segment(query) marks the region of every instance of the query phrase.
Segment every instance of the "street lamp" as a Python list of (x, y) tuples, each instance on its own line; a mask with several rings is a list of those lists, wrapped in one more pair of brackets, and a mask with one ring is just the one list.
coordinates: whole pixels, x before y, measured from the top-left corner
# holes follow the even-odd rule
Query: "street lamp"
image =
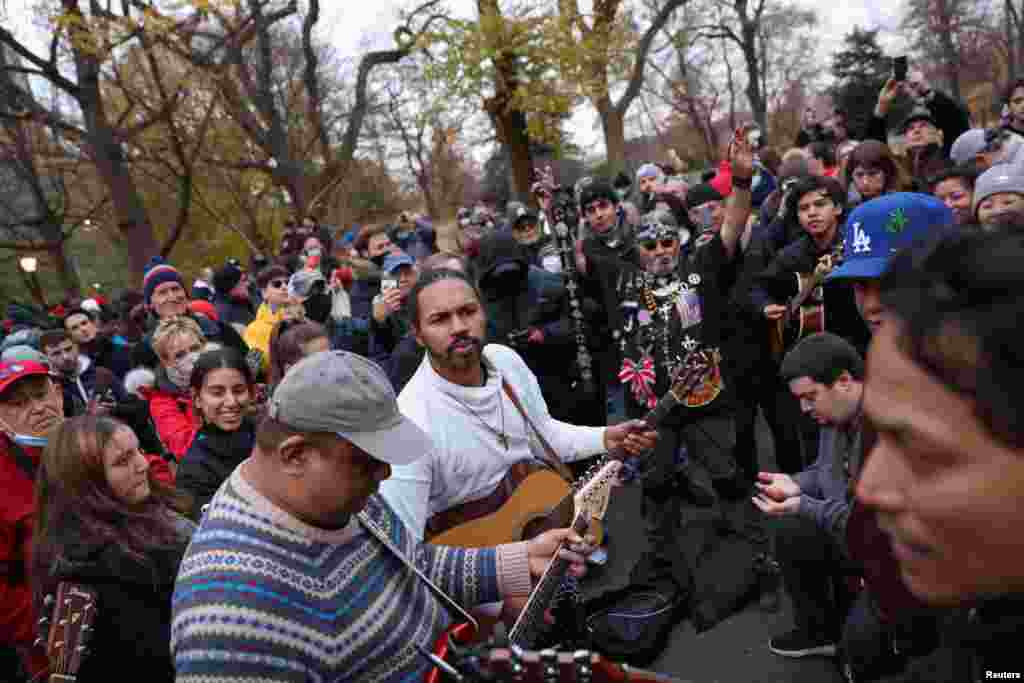
[(43, 308), (44, 312), (48, 307), (37, 275), (38, 259), (32, 256), (27, 256), (20, 259), (19, 264), (22, 271), (26, 286), (33, 297)]

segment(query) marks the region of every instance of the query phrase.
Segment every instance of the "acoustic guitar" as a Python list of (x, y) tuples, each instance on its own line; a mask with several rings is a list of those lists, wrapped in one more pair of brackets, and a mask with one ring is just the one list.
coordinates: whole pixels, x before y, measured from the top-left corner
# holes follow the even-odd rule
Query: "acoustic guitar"
[(76, 679), (82, 663), (88, 651), (87, 647), (95, 620), (97, 593), (92, 587), (68, 581), (58, 583), (56, 596), (48, 595), (44, 601), (44, 607), (52, 608), (52, 612), (43, 616), (38, 623), (41, 632), (37, 644), (45, 647), (50, 666), (49, 683), (73, 683)]
[[(466, 547), (484, 547), (529, 539), (549, 529), (568, 527), (573, 520), (575, 491), (573, 485), (551, 470), (540, 469), (526, 476), (499, 509), (492, 513), (456, 526), (430, 538), (430, 544)], [(655, 430), (667, 414), (677, 406), (685, 403), (689, 395), (702, 387), (709, 376), (717, 370), (717, 356), (710, 350), (695, 349), (687, 355), (674, 377), (671, 387), (643, 420)], [(589, 482), (607, 459), (622, 459), (625, 454), (609, 454), (607, 458), (590, 469), (581, 480)], [(600, 545), (604, 531), (599, 519), (590, 526), (590, 533)]]
[(801, 339), (809, 335), (825, 331), (826, 316), (822, 286), (826, 277), (842, 262), (842, 241), (840, 241), (831, 253), (821, 256), (813, 272), (795, 274), (798, 290), (797, 294), (787, 303), (785, 313), (769, 330), (769, 346), (774, 357), (778, 360)]
[(444, 656), (426, 655), (435, 665), (425, 680), (429, 683), (455, 682), (474, 683), (485, 681), (496, 683), (584, 683), (683, 683), (680, 679), (646, 670), (612, 662), (588, 650), (569, 651), (550, 649), (538, 651), (522, 650), (507, 643), (493, 641), (480, 645), (466, 645), (473, 642), (475, 636), (467, 623), (460, 628), (444, 635), (436, 650), (444, 652)]

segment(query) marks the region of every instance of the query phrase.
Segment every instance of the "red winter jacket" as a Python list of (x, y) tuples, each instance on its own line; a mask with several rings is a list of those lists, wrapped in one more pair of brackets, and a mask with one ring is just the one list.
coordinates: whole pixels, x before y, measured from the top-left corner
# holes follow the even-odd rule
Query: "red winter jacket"
[[(34, 472), (31, 476), (19, 465), (10, 449), (10, 441), (6, 435), (0, 434), (0, 485), (4, 489), (0, 499), (0, 647), (15, 647), (25, 654), (37, 637), (28, 576), (28, 559), (35, 515), (34, 494)], [(37, 468), (42, 449), (28, 447), (21, 448)], [(34, 664), (26, 660), (26, 665), (34, 672), (38, 672), (42, 660)]]
[(148, 402), (150, 412), (160, 440), (179, 463), (188, 450), (199, 428), (199, 419), (194, 409), (191, 397), (188, 393), (180, 390), (168, 381), (162, 369), (157, 371), (156, 387), (140, 387), (138, 391)]

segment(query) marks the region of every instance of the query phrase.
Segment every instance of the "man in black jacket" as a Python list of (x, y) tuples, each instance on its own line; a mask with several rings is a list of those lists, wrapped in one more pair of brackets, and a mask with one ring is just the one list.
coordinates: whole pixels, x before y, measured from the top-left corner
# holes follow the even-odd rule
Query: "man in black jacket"
[(112, 371), (121, 380), (131, 368), (131, 353), (127, 347), (115, 344), (111, 337), (99, 333), (95, 319), (92, 313), (84, 309), (76, 309), (64, 316), (63, 327), (78, 346), (81, 353), (88, 357), (96, 367), (104, 367)]
[(244, 334), (245, 327), (249, 325), (255, 318), (255, 311), (250, 300), (248, 276), (235, 262), (228, 262), (214, 274), (213, 279), (215, 290), (214, 303), (221, 323), (232, 326), (240, 334)]
[(979, 681), (1020, 678), (1021, 672), (1020, 635), (1024, 626), (1024, 538), (1019, 531), (1024, 523), (1024, 431), (1020, 408), (1024, 377), (1018, 321), (1024, 314), (1024, 277), (1019, 265), (1024, 255), (1024, 242), (1018, 233), (959, 234), (897, 256), (881, 280), (881, 298), (889, 319), (875, 334), (868, 357), (864, 411), (878, 433), (878, 442), (866, 459), (856, 491), (859, 502), (877, 513), (880, 527), (888, 536), (904, 582), (915, 595), (933, 605), (953, 606), (957, 611), (947, 623), (942, 644), (932, 654), (912, 662), (901, 681)]

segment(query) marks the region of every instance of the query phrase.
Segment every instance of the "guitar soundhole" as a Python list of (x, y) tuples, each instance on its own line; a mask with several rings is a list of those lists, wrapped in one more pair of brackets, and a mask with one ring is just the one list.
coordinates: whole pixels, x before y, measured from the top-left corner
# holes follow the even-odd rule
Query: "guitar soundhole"
[(521, 540), (527, 540), (533, 538), (550, 529), (560, 528), (556, 520), (549, 519), (548, 515), (541, 515), (532, 518), (524, 524), (521, 535)]

